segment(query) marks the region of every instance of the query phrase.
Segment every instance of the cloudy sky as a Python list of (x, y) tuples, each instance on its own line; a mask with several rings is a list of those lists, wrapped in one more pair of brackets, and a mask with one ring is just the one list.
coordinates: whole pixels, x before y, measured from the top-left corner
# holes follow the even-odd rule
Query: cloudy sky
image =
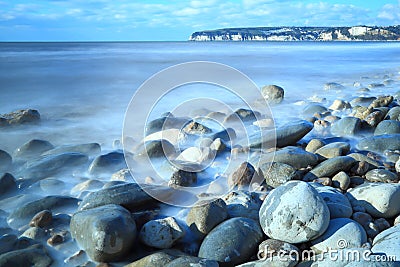
[(278, 0), (194, 0), (190, 1), (168, 0), (37, 0), (30, 1), (14, 0), (0, 0), (0, 41), (148, 41), (187, 40), (190, 34), (195, 31), (231, 27), (270, 26), (326, 26), (365, 25), (400, 25), (400, 0)]

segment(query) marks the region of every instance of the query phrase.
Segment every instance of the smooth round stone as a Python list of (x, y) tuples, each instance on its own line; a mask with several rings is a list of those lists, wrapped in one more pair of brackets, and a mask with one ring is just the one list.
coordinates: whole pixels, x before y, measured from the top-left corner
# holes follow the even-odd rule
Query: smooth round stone
[(359, 153), (352, 153), (347, 155), (347, 156), (351, 157), (357, 161), (362, 162), (362, 161), (366, 162), (370, 165), (375, 166), (373, 167), (377, 168), (382, 165), (377, 161), (376, 161), (369, 157), (363, 154)]
[(324, 90), (343, 90), (345, 87), (341, 84), (334, 82), (328, 82), (330, 83), (325, 83), (324, 86)]
[(260, 118), (261, 116), (261, 114), (259, 112), (241, 108), (241, 109), (236, 110), (235, 112), (229, 115), (225, 118), (223, 123), (238, 122), (242, 121), (243, 122), (252, 122), (257, 121), (257, 117)]
[(180, 129), (181, 129), (183, 125), (190, 121), (192, 119), (186, 118), (180, 118), (169, 116), (166, 116), (159, 118), (152, 121), (146, 124), (145, 131), (145, 135), (147, 136), (154, 133), (164, 130), (173, 128)]
[(383, 112), (378, 110), (379, 111), (375, 111), (368, 115), (364, 120), (366, 123), (372, 127), (376, 127), (383, 119), (386, 113)]
[(49, 142), (45, 140), (33, 139), (22, 145), (21, 147), (17, 148), (15, 152), (14, 151), (14, 156), (20, 158), (29, 158), (37, 156), (49, 150), (54, 148), (54, 146)]
[(328, 110), (326, 107), (320, 104), (317, 104), (313, 103), (308, 105), (303, 109), (302, 114), (306, 116), (312, 116), (316, 113), (322, 113)]
[(324, 186), (317, 183), (310, 183), (318, 192), (323, 199), (326, 203), (329, 209), (330, 213), (330, 219), (339, 218), (350, 218), (353, 212), (352, 207), (347, 197), (340, 192), (336, 189), (329, 186)]
[(398, 179), (397, 175), (394, 173), (384, 169), (374, 169), (366, 173), (365, 178), (366, 176), (366, 179), (372, 182), (387, 182), (385, 183), (392, 182), (396, 182)]
[(182, 228), (173, 217), (167, 217), (167, 218), (155, 220), (152, 220), (143, 225), (142, 229), (140, 230), (139, 237), (140, 241), (148, 246), (163, 249), (172, 247), (174, 243), (186, 234)]
[(12, 162), (12, 158), (10, 154), (9, 154), (5, 151), (0, 149), (0, 172), (3, 171), (7, 171), (10, 166), (11, 166)]
[(316, 151), (320, 148), (324, 146), (325, 144), (324, 142), (318, 139), (311, 139), (307, 145), (305, 149), (305, 151), (312, 153), (316, 153), (314, 152)]
[(393, 96), (389, 96), (391, 95), (387, 96), (380, 96), (371, 103), (369, 107), (371, 108), (385, 107), (389, 105), (393, 100)]
[(189, 256), (182, 256), (168, 263), (165, 267), (182, 267), (186, 266), (191, 267), (191, 266), (212, 267), (218, 267), (219, 265), (217, 261), (213, 260), (205, 259), (197, 257)]
[(356, 147), (361, 150), (365, 150), (374, 152), (378, 153), (382, 153), (386, 150), (399, 150), (400, 148), (400, 134), (384, 134), (386, 135), (382, 135), (364, 138), (359, 141)]
[(111, 181), (117, 181), (130, 182), (134, 181), (134, 180), (129, 169), (125, 168), (127, 169), (122, 169), (114, 173), (111, 177)]
[(80, 192), (87, 190), (93, 190), (102, 188), (104, 184), (100, 181), (98, 180), (90, 179), (78, 184), (71, 189), (71, 192), (72, 194)]
[(331, 128), (331, 132), (335, 135), (340, 136), (353, 136), (357, 134), (358, 134), (361, 129), (361, 121), (359, 118), (353, 117), (344, 117), (332, 124)]
[(190, 147), (186, 149), (175, 159), (177, 160), (190, 162), (202, 164), (203, 163), (212, 160), (215, 156), (215, 154), (211, 149), (207, 148)]
[(277, 104), (282, 102), (284, 98), (284, 90), (282, 87), (275, 85), (267, 85), (261, 88), (261, 92), (264, 98), (270, 103), (275, 103)]
[(260, 218), (260, 223), (265, 234), (272, 238), (295, 244), (312, 240), (323, 234), (328, 227), (330, 215), (329, 209), (325, 202), (318, 192), (312, 186), (305, 182), (297, 181), (290, 181), (285, 184), (280, 186), (269, 193), (262, 204), (259, 214)]
[(337, 218), (333, 219), (329, 222), (329, 226), (323, 235), (322, 235), (316, 239), (311, 241), (311, 249), (319, 253), (330, 249), (333, 250), (349, 248), (361, 248), (367, 241), (367, 236), (365, 230), (356, 222), (350, 219), (346, 218)]
[(182, 128), (182, 131), (188, 134), (192, 134), (201, 135), (207, 134), (212, 132), (212, 130), (206, 126), (200, 123), (195, 121), (192, 121), (188, 123)]
[(97, 143), (85, 143), (87, 144), (67, 145), (60, 146), (49, 150), (43, 153), (43, 155), (57, 154), (66, 153), (72, 153), (70, 152), (81, 153), (86, 155), (93, 156), (99, 154), (101, 151), (101, 146)]
[(356, 97), (350, 102), (353, 107), (360, 105), (363, 106), (368, 106), (377, 98), (375, 97)]
[(336, 174), (336, 175), (332, 177), (332, 186), (336, 188), (339, 188), (344, 191), (345, 190), (347, 190), (349, 186), (351, 181), (349, 176), (344, 172), (343, 171)]
[(316, 154), (320, 155), (326, 158), (333, 158), (339, 156), (343, 156), (347, 154), (349, 152), (350, 148), (350, 144), (345, 142), (334, 142), (329, 144), (328, 144), (316, 150), (315, 153)]
[(234, 191), (225, 196), (223, 199), (227, 205), (228, 214), (230, 218), (237, 217), (244, 217), (253, 219), (257, 221), (259, 220), (259, 210), (261, 206), (262, 202), (260, 199), (258, 194), (254, 192), (244, 191)]
[(126, 267), (156, 267), (165, 266), (170, 262), (176, 258), (176, 257), (173, 256), (166, 253), (162, 251), (158, 252), (156, 252), (140, 259), (125, 266)]
[(46, 227), (50, 225), (53, 219), (52, 212), (48, 210), (44, 210), (34, 215), (32, 219), (29, 224), (32, 227), (38, 227), (42, 228)]
[(331, 177), (341, 171), (348, 171), (353, 165), (356, 161), (354, 158), (347, 156), (339, 156), (337, 157), (331, 158), (324, 161), (319, 164), (313, 169), (308, 173), (306, 175), (304, 178), (306, 181), (310, 181), (316, 179), (316, 178), (327, 177)]
[(329, 108), (329, 109), (334, 110), (340, 110), (347, 109), (351, 109), (351, 104), (349, 102), (337, 99), (338, 100), (334, 100), (334, 101), (330, 107)]
[(396, 107), (391, 108), (388, 112), (385, 118), (387, 120), (392, 120), (399, 121), (400, 119), (400, 106), (396, 106)]
[(0, 199), (4, 198), (5, 196), (14, 191), (17, 189), (17, 184), (15, 179), (11, 174), (7, 173), (6, 173), (1, 176), (0, 177)]
[(46, 236), (46, 232), (42, 228), (36, 227), (30, 227), (20, 236), (25, 237), (26, 237), (39, 241), (45, 238)]
[(349, 190), (346, 194), (351, 203), (353, 207), (357, 206), (361, 206), (365, 208), (368, 213), (375, 217), (382, 218), (392, 218), (400, 214), (400, 184), (382, 183), (376, 182), (378, 183), (365, 183), (354, 188)]
[(217, 199), (210, 202), (199, 203), (195, 206), (191, 208), (187, 216), (186, 221), (187, 224), (193, 233), (197, 236), (201, 238), (210, 232), (214, 227), (228, 218), (228, 212), (227, 207), (225, 203), (222, 199)]
[(380, 122), (375, 129), (374, 134), (375, 135), (394, 134), (400, 134), (400, 121), (390, 120), (384, 120)]
[(372, 246), (372, 252), (377, 253), (383, 253), (387, 255), (395, 256), (398, 261), (399, 261), (400, 257), (400, 252), (399, 248), (400, 240), (400, 225), (396, 225), (380, 233), (374, 238)]
[(0, 266), (28, 266), (47, 267), (52, 265), (53, 260), (48, 254), (46, 249), (40, 244), (36, 244), (31, 246), (16, 250), (5, 253), (0, 255)]
[(129, 211), (118, 205), (111, 205), (113, 204), (77, 212), (72, 217), (70, 227), (72, 237), (76, 239), (79, 245), (82, 247), (92, 260), (99, 262), (104, 262), (115, 261), (126, 255), (133, 246), (137, 231), (135, 222), (131, 216)]
[(256, 253), (257, 248), (263, 237), (262, 230), (257, 222), (249, 218), (237, 217), (225, 221), (217, 226), (206, 236), (201, 245), (198, 255), (199, 257), (230, 264), (231, 265), (237, 265), (247, 261), (250, 257)]
[(262, 170), (266, 184), (270, 186), (274, 188), (275, 188), (291, 180), (298, 178), (298, 176), (296, 170), (291, 166), (283, 163), (277, 162), (273, 162), (269, 163), (265, 163), (260, 165), (260, 169)]
[(125, 158), (123, 153), (115, 151), (116, 152), (112, 152), (98, 156), (92, 162), (89, 167), (89, 173), (92, 174), (113, 173), (123, 168), (126, 168)]

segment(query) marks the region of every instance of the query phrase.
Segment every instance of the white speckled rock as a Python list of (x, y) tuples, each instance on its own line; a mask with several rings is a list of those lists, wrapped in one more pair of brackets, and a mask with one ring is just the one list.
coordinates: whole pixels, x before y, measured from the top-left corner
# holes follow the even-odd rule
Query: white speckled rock
[(323, 234), (329, 225), (330, 213), (328, 207), (325, 202), (316, 190), (312, 186), (305, 182), (299, 181), (290, 181), (271, 191), (267, 196), (263, 203), (259, 212), (260, 222), (263, 230), (269, 237), (291, 243), (300, 243), (312, 240)]
[(330, 213), (330, 219), (339, 218), (350, 218), (353, 212), (352, 207), (348, 199), (340, 192), (336, 189), (328, 186), (324, 186), (318, 183), (310, 183), (318, 192), (326, 203), (329, 209)]
[(365, 208), (368, 213), (375, 217), (392, 218), (400, 213), (400, 184), (384, 183), (367, 183), (356, 187), (348, 191), (346, 195), (350, 201), (353, 207), (357, 206), (361, 206)]
[(377, 253), (383, 253), (387, 255), (391, 255), (396, 256), (396, 260), (400, 261), (400, 225), (396, 225), (380, 233), (375, 237), (373, 241), (372, 252)]
[(152, 220), (144, 224), (139, 234), (139, 237), (142, 242), (148, 246), (162, 249), (163, 248), (170, 248), (174, 243), (176, 241), (184, 236), (185, 232), (173, 217), (167, 217), (167, 218), (155, 220)]
[(367, 236), (365, 231), (362, 226), (357, 223), (357, 222), (347, 218), (337, 218), (331, 220), (328, 228), (324, 234), (311, 242), (312, 246), (311, 248), (318, 253), (329, 249), (336, 250), (334, 249), (356, 248), (360, 248), (363, 244), (367, 242)]

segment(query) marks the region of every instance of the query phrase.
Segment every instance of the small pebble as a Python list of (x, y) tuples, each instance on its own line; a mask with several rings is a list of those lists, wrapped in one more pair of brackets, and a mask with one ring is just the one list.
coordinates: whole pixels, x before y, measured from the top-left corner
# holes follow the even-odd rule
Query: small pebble
[(34, 216), (31, 221), (30, 220), (29, 226), (34, 227), (38, 227), (42, 228), (46, 227), (50, 225), (52, 221), (52, 212), (48, 210), (44, 210), (34, 215)]

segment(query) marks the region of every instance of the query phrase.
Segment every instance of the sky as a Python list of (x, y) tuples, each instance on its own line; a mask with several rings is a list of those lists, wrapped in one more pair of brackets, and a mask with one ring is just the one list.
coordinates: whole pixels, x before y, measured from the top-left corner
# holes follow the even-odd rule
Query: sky
[(400, 24), (400, 0), (296, 0), (195, 0), (188, 1), (168, 0), (53, 0), (34, 0), (30, 1), (14, 0), (0, 0), (0, 41), (181, 41), (188, 40), (191, 33), (198, 31), (234, 27), (301, 26), (337, 26), (376, 25), (383, 26)]

